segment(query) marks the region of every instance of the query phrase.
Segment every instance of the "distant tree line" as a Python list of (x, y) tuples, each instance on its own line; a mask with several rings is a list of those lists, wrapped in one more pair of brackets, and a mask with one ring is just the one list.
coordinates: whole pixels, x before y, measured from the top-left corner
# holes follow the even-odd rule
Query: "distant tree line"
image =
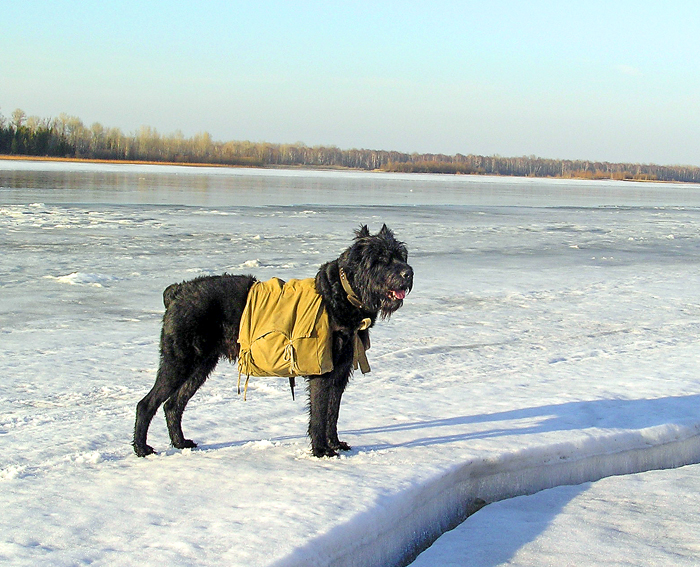
[(150, 126), (142, 126), (136, 133), (126, 135), (119, 128), (107, 128), (96, 122), (88, 128), (78, 117), (62, 114), (52, 120), (28, 115), (18, 108), (9, 119), (0, 114), (0, 154), (133, 161), (196, 163), (248, 166), (288, 166), (342, 168), (414, 173), (483, 174), (514, 176), (646, 180), (700, 182), (700, 168), (692, 166), (616, 163), (575, 160), (546, 159), (533, 156), (516, 157), (406, 153), (363, 149), (342, 150), (334, 146), (307, 146), (303, 143), (287, 144), (241, 141), (215, 142), (207, 131), (188, 138), (179, 131), (165, 136)]

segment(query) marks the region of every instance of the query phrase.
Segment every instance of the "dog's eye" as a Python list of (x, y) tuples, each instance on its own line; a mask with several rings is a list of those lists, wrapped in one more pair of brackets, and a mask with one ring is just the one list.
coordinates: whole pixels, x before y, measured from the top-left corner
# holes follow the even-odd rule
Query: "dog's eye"
[(386, 255), (378, 255), (372, 260), (372, 264), (375, 265), (380, 265), (387, 266), (392, 262), (392, 258), (390, 256)]

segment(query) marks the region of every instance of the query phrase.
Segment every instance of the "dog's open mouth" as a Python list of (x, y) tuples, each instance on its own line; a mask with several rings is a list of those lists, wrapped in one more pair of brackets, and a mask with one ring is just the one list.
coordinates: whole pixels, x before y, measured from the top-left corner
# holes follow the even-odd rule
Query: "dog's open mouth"
[(399, 300), (403, 300), (406, 296), (407, 292), (403, 289), (398, 289), (396, 290), (390, 290), (388, 294), (391, 299)]

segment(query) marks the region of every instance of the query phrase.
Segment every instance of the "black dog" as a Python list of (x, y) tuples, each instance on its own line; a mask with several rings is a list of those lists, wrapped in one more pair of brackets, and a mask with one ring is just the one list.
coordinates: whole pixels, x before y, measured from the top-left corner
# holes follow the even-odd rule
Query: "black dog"
[[(367, 225), (360, 228), (352, 245), (335, 260), (322, 265), (315, 278), (315, 286), (330, 317), (332, 333), (333, 370), (325, 374), (307, 377), (310, 401), (308, 434), (311, 440), (313, 456), (337, 456), (337, 450), (349, 450), (350, 446), (338, 439), (337, 422), (341, 398), (353, 368), (356, 333), (365, 345), (369, 345), (369, 330), (359, 330), (364, 319), (371, 319), (370, 328), (380, 314), (384, 319), (399, 308), (413, 284), (413, 270), (407, 263), (407, 247), (397, 240), (385, 224), (377, 235), (370, 235)], [(238, 337), (240, 320), (250, 288), (256, 280), (251, 276), (224, 275), (199, 278), (170, 286), (164, 292), (165, 312), (160, 344), (160, 365), (154, 387), (137, 405), (133, 446), (137, 456), (145, 456), (155, 452), (147, 443), (147, 431), (157, 409), (164, 402), (164, 411), (172, 445), (179, 449), (197, 447), (194, 442), (184, 437), (181, 426), (182, 415), (189, 400), (203, 383), (223, 356), (233, 361), (239, 353)], [(345, 287), (340, 274), (346, 278)]]

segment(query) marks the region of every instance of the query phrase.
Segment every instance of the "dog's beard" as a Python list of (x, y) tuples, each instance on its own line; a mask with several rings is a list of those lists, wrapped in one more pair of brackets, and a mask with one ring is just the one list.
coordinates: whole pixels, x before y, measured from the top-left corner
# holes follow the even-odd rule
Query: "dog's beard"
[(405, 298), (411, 290), (411, 286), (404, 283), (397, 283), (390, 280), (373, 294), (378, 312), (382, 318), (387, 318), (401, 307)]
[(379, 312), (380, 316), (384, 319), (388, 318), (403, 305), (403, 300), (388, 298), (382, 301), (380, 307)]

